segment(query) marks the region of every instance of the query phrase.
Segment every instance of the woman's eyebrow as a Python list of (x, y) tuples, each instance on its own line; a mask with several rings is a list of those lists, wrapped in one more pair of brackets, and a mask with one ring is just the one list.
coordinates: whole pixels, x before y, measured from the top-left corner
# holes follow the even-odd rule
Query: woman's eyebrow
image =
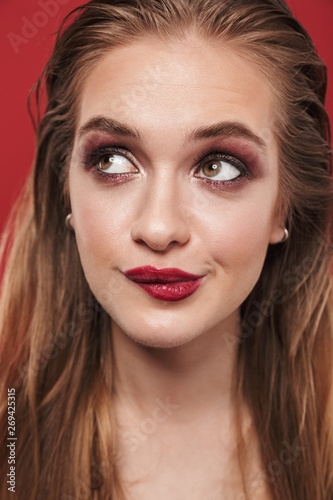
[[(253, 142), (264, 150), (266, 146), (265, 141), (256, 134), (247, 126), (241, 123), (233, 121), (223, 121), (212, 125), (199, 127), (193, 130), (186, 139), (186, 142), (195, 142), (204, 139), (221, 136), (226, 137), (242, 137)], [(134, 138), (139, 141), (141, 138), (140, 133), (134, 128), (132, 128), (110, 117), (101, 117), (97, 116), (90, 119), (79, 129), (77, 134), (79, 138), (86, 134), (87, 132), (97, 130), (112, 134)]]
[(192, 131), (188, 138), (188, 142), (192, 142), (197, 141), (203, 139), (221, 136), (226, 137), (241, 137), (249, 140), (253, 142), (257, 145), (262, 149), (266, 149), (266, 144), (264, 140), (260, 137), (247, 126), (241, 123), (233, 121), (224, 121), (209, 126), (205, 126), (199, 127)]
[(111, 134), (115, 134), (121, 136), (127, 136), (139, 140), (141, 139), (139, 132), (133, 128), (133, 129), (122, 123), (114, 119), (107, 117), (101, 117), (97, 116), (90, 119), (78, 130), (77, 134), (79, 139), (88, 132), (92, 131), (97, 130), (106, 132)]

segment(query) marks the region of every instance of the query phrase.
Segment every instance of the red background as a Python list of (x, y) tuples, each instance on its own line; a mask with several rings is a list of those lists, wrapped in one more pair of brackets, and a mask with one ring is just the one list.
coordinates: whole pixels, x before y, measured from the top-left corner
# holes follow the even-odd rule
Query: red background
[[(26, 104), (28, 93), (40, 74), (51, 52), (54, 39), (53, 35), (65, 14), (85, 1), (81, 0), (1, 0), (0, 5), (1, 47), (1, 126), (2, 148), (0, 178), (0, 233), (2, 230), (10, 208), (15, 200), (31, 166), (34, 153), (34, 136)], [(327, 108), (333, 123), (333, 40), (331, 23), (333, 19), (333, 0), (289, 0), (289, 4), (297, 18), (301, 21), (310, 33), (320, 54), (327, 64), (329, 73), (329, 83)]]

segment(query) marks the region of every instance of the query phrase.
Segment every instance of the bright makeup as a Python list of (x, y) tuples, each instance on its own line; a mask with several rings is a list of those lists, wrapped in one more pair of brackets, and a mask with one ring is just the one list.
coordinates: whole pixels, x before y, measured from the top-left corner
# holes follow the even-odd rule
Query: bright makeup
[(200, 286), (202, 282), (203, 276), (191, 274), (175, 268), (168, 268), (160, 269), (150, 266), (133, 268), (125, 272), (125, 276), (135, 283), (153, 297), (161, 300), (170, 301), (176, 301), (184, 299), (193, 294)]

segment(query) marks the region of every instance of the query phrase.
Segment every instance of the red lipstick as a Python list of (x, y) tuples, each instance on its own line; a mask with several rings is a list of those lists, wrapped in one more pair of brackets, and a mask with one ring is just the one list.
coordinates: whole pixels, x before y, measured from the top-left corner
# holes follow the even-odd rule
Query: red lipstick
[(142, 267), (134, 268), (124, 272), (125, 276), (135, 283), (153, 297), (161, 300), (172, 301), (176, 301), (181, 300), (191, 295), (200, 287), (203, 276), (188, 273), (176, 268), (168, 268), (160, 269), (150, 266), (146, 266)]

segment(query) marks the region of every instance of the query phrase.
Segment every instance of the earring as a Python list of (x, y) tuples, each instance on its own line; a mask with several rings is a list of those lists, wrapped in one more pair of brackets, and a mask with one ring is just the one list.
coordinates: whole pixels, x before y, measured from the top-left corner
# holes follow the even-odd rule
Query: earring
[(284, 235), (281, 241), (281, 242), (285, 242), (289, 237), (289, 232), (287, 228), (284, 228)]
[(73, 228), (70, 223), (70, 220), (72, 216), (72, 213), (70, 213), (66, 216), (65, 223), (66, 227), (70, 230), (73, 230)]

